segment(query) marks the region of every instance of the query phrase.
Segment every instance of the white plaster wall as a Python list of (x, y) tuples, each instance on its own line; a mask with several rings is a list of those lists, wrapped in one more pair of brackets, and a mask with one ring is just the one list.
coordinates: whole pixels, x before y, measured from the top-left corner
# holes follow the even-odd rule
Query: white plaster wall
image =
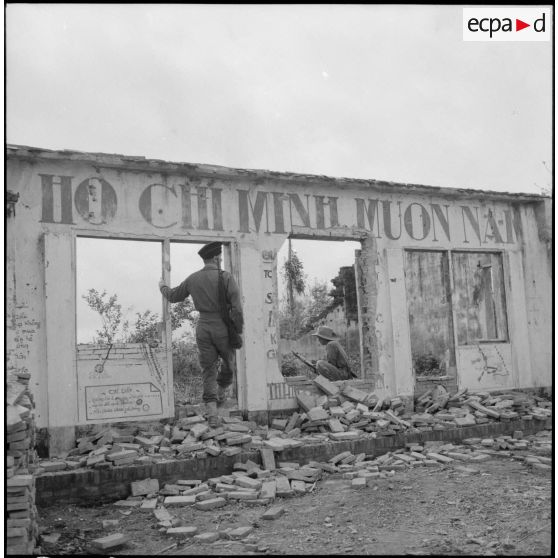
[[(409, 366), (410, 346), (406, 336), (402, 250), (407, 248), (440, 249), (501, 249), (509, 259), (513, 296), (508, 298), (509, 317), (526, 327), (517, 326), (510, 339), (516, 372), (525, 384), (548, 385), (551, 381), (549, 364), (551, 324), (548, 297), (551, 282), (548, 258), (537, 234), (533, 210), (522, 208), (523, 245), (510, 228), (511, 204), (482, 194), (456, 199), (444, 191), (426, 193), (404, 186), (386, 186), (315, 177), (309, 178), (269, 173), (266, 177), (248, 180), (251, 171), (144, 163), (144, 169), (130, 168), (116, 156), (83, 156), (81, 161), (68, 155), (38, 153), (26, 161), (10, 156), (7, 164), (8, 188), (21, 194), (10, 235), (15, 237), (16, 268), (15, 301), (15, 329), (31, 331), (27, 349), (17, 350), (10, 331), (8, 355), (13, 366), (32, 373), (31, 384), (37, 406), (38, 427), (50, 425), (48, 393), (45, 282), (45, 261), (41, 240), (46, 232), (68, 238), (86, 233), (104, 236), (207, 241), (218, 238), (237, 243), (241, 288), (246, 318), (244, 349), (239, 353), (245, 368), (239, 376), (239, 404), (244, 410), (268, 409), (268, 385), (284, 382), (273, 354), (278, 340), (269, 317), (269, 308), (276, 312), (277, 263), (269, 260), (269, 252), (276, 254), (291, 230), (294, 236), (360, 239), (375, 236), (378, 261), (375, 271), (378, 290), (376, 326), (381, 372), (390, 392), (411, 393), (413, 381)], [(119, 199), (114, 217), (103, 223), (97, 206), (90, 202), (91, 218), (78, 213), (75, 196), (79, 184), (91, 177), (108, 181)], [(61, 223), (60, 187), (53, 186), (54, 222), (42, 223), (42, 185), (39, 174), (71, 176), (72, 202), (72, 223)], [(387, 238), (382, 203), (390, 201), (394, 239)], [(138, 208), (145, 191), (151, 187), (151, 212), (147, 220)], [(494, 238), (486, 224), (491, 209), (502, 238)], [(190, 188), (191, 216), (182, 212), (183, 188)], [(462, 209), (466, 207), (480, 219), (477, 233)], [(75, 367), (74, 354), (67, 348), (59, 358)], [(449, 217), (447, 233), (432, 204)], [(75, 311), (70, 302), (63, 319), (75, 320)], [(366, 215), (369, 202), (374, 210), (374, 199), (379, 201), (378, 210)], [(207, 223), (203, 223), (204, 199), (207, 206)], [(69, 415), (56, 423), (73, 421), (73, 413)], [(220, 201), (221, 215), (212, 213)], [(275, 299), (267, 303), (269, 292), (275, 293)], [(399, 227), (399, 208), (403, 216)], [(73, 288), (63, 283), (60, 289)], [(320, 205), (329, 198), (329, 206)], [(527, 376), (525, 364), (532, 370)], [(419, 210), (424, 206), (427, 216)], [(523, 273), (529, 278), (526, 285)]]

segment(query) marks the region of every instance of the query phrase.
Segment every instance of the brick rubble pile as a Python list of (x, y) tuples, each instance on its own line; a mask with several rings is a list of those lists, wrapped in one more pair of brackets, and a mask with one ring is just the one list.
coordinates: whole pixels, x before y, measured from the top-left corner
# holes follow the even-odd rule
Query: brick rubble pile
[(31, 394), (28, 389), (29, 373), (20, 372), (8, 379), (6, 397), (6, 544), (6, 554), (35, 554), (38, 534), (38, 521), (35, 503), (35, 472), (37, 457), (34, 449), (35, 441), (34, 402)]
[[(461, 444), (446, 443), (442, 441), (430, 441), (422, 443), (409, 443), (403, 448), (376, 457), (363, 454), (355, 455), (349, 451), (342, 452), (325, 462), (310, 461), (304, 465), (294, 462), (276, 462), (274, 452), (268, 448), (260, 449), (262, 465), (251, 461), (235, 463), (231, 474), (212, 478), (204, 482), (198, 479), (180, 480), (160, 486), (157, 478), (132, 482), (130, 486), (131, 497), (115, 502), (114, 506), (136, 513), (152, 513), (159, 530), (174, 540), (190, 540), (201, 543), (215, 543), (221, 539), (236, 540), (254, 544), (254, 550), (265, 551), (264, 547), (258, 545), (251, 525), (200, 532), (197, 526), (186, 524), (177, 514), (182, 507), (193, 507), (201, 511), (208, 511), (234, 504), (266, 507), (261, 519), (270, 520), (278, 518), (286, 511), (281, 499), (300, 496), (313, 491), (318, 483), (327, 475), (333, 474), (346, 479), (348, 488), (357, 490), (374, 486), (379, 479), (391, 478), (406, 470), (416, 467), (450, 467), (456, 472), (473, 475), (480, 474), (479, 464), (496, 456), (509, 457), (520, 460), (527, 466), (537, 469), (550, 470), (552, 462), (552, 431), (542, 431), (524, 438), (522, 431), (516, 431), (512, 434), (488, 439), (472, 438), (463, 440)], [(130, 540), (126, 534), (115, 532), (91, 542), (91, 551), (106, 550), (124, 545)], [(102, 527), (110, 531), (118, 528), (118, 520), (105, 520)]]
[(77, 439), (77, 446), (63, 459), (42, 461), (40, 465), (44, 473), (83, 467), (106, 468), (122, 465), (145, 464), (171, 458), (180, 459), (193, 457), (202, 458), (219, 455), (232, 456), (242, 452), (266, 447), (276, 451), (331, 440), (354, 440), (394, 435), (401, 432), (416, 433), (521, 418), (525, 420), (545, 420), (552, 415), (552, 403), (544, 398), (520, 392), (512, 392), (496, 395), (485, 393), (469, 394), (466, 389), (451, 395), (440, 385), (416, 399), (414, 413), (405, 412), (404, 403), (400, 397), (382, 399), (351, 386), (344, 382), (330, 382), (321, 375), (313, 380), (323, 396), (301, 390), (296, 394), (300, 408), (289, 417), (273, 419), (270, 427), (232, 417), (222, 417), (222, 426), (211, 430), (204, 416), (195, 413), (166, 425), (156, 424), (149, 430), (139, 430), (131, 426), (121, 429), (111, 428)]

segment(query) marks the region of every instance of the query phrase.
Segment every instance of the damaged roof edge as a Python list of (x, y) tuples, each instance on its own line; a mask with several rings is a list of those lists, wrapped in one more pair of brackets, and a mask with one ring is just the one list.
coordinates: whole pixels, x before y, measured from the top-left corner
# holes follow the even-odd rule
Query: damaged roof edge
[(6, 158), (30, 159), (38, 157), (49, 160), (60, 159), (86, 162), (102, 167), (116, 168), (134, 171), (169, 173), (183, 172), (206, 178), (263, 180), (267, 179), (294, 182), (302, 184), (315, 184), (327, 182), (343, 189), (351, 187), (361, 188), (365, 187), (385, 191), (397, 189), (406, 191), (410, 190), (427, 194), (447, 197), (484, 196), (497, 199), (532, 202), (540, 202), (551, 197), (538, 194), (502, 192), (488, 190), (444, 187), (369, 179), (343, 178), (320, 175), (273, 171), (257, 169), (245, 169), (205, 164), (171, 162), (157, 159), (148, 159), (142, 156), (133, 156), (114, 154), (74, 151), (76, 150), (56, 150), (12, 144), (6, 144)]

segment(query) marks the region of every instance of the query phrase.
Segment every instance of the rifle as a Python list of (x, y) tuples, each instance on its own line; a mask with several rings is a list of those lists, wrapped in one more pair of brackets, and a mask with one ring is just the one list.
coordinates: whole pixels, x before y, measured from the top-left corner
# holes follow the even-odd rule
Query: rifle
[(293, 355), (300, 360), (307, 366), (312, 369), (316, 374), (317, 372), (316, 366), (309, 361), (304, 358), (300, 355), (294, 351), (292, 351)]

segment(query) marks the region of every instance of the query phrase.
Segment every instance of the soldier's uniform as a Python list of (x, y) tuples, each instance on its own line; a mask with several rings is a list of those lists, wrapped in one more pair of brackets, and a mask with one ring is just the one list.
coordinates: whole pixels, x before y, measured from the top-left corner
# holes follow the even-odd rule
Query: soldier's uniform
[[(172, 289), (165, 285), (160, 286), (161, 293), (172, 303), (180, 302), (191, 296), (196, 310), (200, 313), (198, 324), (196, 330), (196, 340), (198, 348), (200, 365), (203, 372), (203, 401), (207, 403), (217, 401), (217, 387), (226, 388), (232, 383), (234, 373), (236, 369), (234, 350), (230, 347), (227, 327), (222, 318), (219, 305), (218, 286), (218, 280), (219, 268), (214, 262), (204, 264), (202, 269), (190, 275), (178, 286)], [(242, 313), (239, 289), (232, 275), (228, 271), (223, 271), (223, 278), (228, 302), (241, 317)], [(214, 242), (205, 246), (198, 252), (202, 258), (207, 259), (221, 253), (221, 243)], [(220, 356), (222, 360), (221, 371), (217, 373), (217, 361)]]
[(320, 326), (316, 332), (311, 334), (327, 342), (326, 347), (326, 360), (317, 360), (316, 365), (316, 372), (322, 375), (331, 381), (345, 380), (353, 378), (357, 376), (351, 368), (349, 363), (347, 354), (341, 345), (336, 339), (335, 333), (328, 326)]

